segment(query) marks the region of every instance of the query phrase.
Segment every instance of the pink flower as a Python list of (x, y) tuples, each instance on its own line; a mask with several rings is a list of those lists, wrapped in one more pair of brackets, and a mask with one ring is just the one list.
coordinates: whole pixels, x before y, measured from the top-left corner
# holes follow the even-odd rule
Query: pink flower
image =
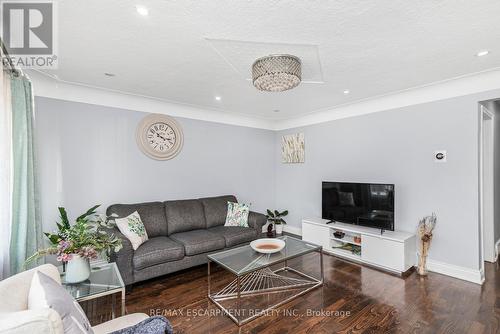
[(72, 257), (71, 254), (66, 254), (64, 253), (62, 254), (57, 257), (57, 261), (63, 262), (67, 262), (71, 260)]
[(84, 246), (86, 247), (82, 247), (78, 253), (81, 256), (88, 259), (96, 259), (98, 255), (97, 251), (92, 247), (88, 246)]
[(59, 252), (63, 252), (70, 247), (71, 247), (72, 244), (71, 241), (69, 241), (61, 240), (58, 245), (57, 247), (59, 251)]

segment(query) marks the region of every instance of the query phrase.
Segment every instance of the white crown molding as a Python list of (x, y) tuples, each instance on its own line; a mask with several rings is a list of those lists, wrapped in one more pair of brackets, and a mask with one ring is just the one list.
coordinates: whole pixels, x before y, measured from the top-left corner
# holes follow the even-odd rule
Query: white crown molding
[(310, 113), (307, 115), (289, 119), (285, 119), (275, 123), (274, 129), (277, 131), (316, 124), (340, 119), (383, 111), (429, 102), (477, 93), (496, 89), (500, 89), (500, 69), (496, 68), (487, 71), (481, 72), (433, 83), (396, 92), (381, 96), (366, 99), (340, 106)]
[(500, 89), (500, 67), (490, 70), (455, 78), (380, 96), (357, 101), (352, 103), (310, 113), (306, 115), (293, 118), (278, 120), (270, 120), (224, 111), (198, 107), (164, 100), (151, 97), (137, 95), (79, 84), (61, 81), (38, 72), (30, 71), (29, 75), (34, 83), (34, 92), (36, 96), (107, 106), (151, 113), (157, 113), (205, 121), (278, 131), (322, 123), (339, 119), (357, 116), (440, 100), (498, 89)]
[(475, 283), (480, 285), (484, 283), (485, 277), (483, 272), (479, 269), (474, 269), (462, 267), (429, 259), (427, 261), (427, 269), (430, 271), (442, 274), (456, 278)]
[(274, 130), (274, 121), (222, 111), (201, 108), (184, 104), (176, 103), (154, 98), (132, 94), (79, 84), (62, 81), (37, 71), (29, 71), (29, 76), (33, 83), (34, 91), (35, 96), (45, 97), (69, 101), (73, 101), (90, 104), (100, 105), (137, 111), (151, 113), (156, 113), (179, 117), (226, 124), (263, 129)]

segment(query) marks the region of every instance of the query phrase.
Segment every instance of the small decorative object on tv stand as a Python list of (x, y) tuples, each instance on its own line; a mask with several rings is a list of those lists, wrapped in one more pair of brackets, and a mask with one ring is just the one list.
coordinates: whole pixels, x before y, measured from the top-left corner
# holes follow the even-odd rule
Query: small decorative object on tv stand
[(418, 270), (418, 274), (423, 276), (427, 275), (426, 262), (430, 246), (433, 236), (433, 231), (438, 220), (434, 212), (431, 216), (427, 216), (421, 219), (418, 225), (417, 232), (419, 240), (419, 255)]
[(342, 239), (345, 235), (346, 234), (340, 231), (335, 231), (334, 234), (335, 237), (339, 239)]

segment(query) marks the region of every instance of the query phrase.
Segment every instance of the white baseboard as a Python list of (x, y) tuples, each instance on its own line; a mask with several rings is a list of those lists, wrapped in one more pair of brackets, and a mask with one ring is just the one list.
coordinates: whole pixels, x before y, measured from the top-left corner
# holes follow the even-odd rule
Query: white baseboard
[(479, 269), (476, 270), (450, 264), (428, 259), (427, 262), (427, 266), (428, 270), (434, 272), (460, 279), (482, 285), (484, 281), (484, 273)]
[(301, 236), (302, 235), (302, 231), (300, 227), (296, 227), (287, 225), (284, 225), (284, 231), (289, 233)]

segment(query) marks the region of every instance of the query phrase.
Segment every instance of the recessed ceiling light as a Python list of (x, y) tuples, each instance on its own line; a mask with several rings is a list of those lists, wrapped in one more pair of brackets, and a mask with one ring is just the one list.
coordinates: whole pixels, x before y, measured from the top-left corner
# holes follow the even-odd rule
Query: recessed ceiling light
[(149, 14), (149, 10), (146, 7), (138, 5), (136, 6), (136, 10), (139, 14), (143, 16), (147, 16)]
[(477, 54), (476, 52), (476, 56), (480, 57), (485, 56), (489, 54), (489, 51), (487, 50), (481, 50), (483, 51), (479, 51)]
[(221, 99), (221, 97), (219, 96), (215, 96), (215, 100), (220, 101)]
[(112, 73), (106, 73), (108, 72), (104, 73), (105, 76), (109, 77), (113, 77), (116, 75)]
[(347, 90), (347, 89), (343, 91), (343, 95), (344, 94), (346, 95), (350, 93), (350, 90)]

